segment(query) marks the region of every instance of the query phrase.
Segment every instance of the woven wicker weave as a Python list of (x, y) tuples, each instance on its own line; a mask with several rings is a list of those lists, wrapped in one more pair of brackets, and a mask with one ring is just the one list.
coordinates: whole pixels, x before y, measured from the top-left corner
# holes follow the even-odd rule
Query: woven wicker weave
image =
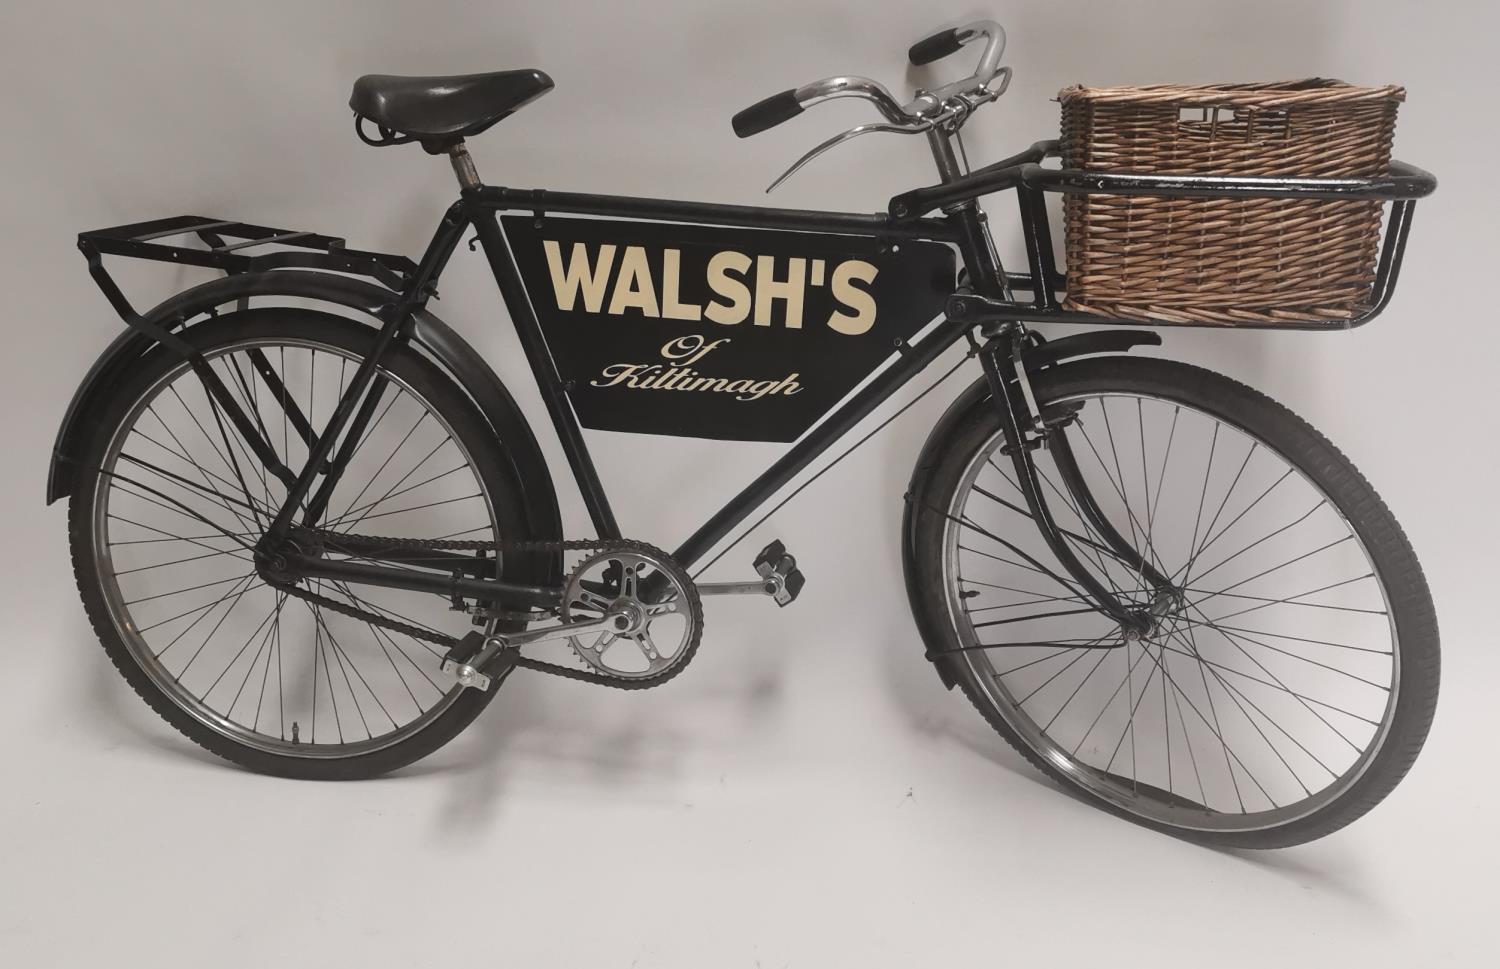
[[(1067, 308), (1114, 318), (1231, 324), (1353, 317), (1370, 302), (1381, 220), (1380, 202), (1265, 199), (1166, 198), (1145, 196), (1070, 195), (1065, 198)], [(1361, 88), (1330, 80), (1313, 79), (1269, 84), (1095, 88), (1072, 87), (1062, 91), (1062, 161), (1066, 168), (1143, 174), (1335, 177), (1371, 177), (1388, 173), (1397, 105), (1406, 95), (1401, 87)]]

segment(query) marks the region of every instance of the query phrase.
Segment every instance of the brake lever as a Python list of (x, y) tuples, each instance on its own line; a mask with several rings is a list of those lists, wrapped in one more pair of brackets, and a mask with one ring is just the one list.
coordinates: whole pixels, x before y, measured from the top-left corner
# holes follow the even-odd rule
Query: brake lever
[(887, 122), (875, 122), (858, 125), (826, 140), (806, 153), (769, 185), (764, 193), (769, 194), (787, 179), (816, 157), (847, 141), (865, 134), (874, 133), (889, 133), (912, 134), (921, 133), (931, 129), (936, 121), (925, 119), (919, 122), (904, 124), (895, 124)]

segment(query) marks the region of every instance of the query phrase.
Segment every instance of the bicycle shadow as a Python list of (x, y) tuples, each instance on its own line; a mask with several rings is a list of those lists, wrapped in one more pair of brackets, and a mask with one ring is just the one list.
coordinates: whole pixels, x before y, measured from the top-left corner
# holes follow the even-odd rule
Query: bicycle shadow
[[(580, 706), (581, 691), (600, 688), (563, 682), (547, 683), (545, 675), (519, 670), (475, 721), (443, 749), (414, 764), (363, 783), (377, 786), (434, 783), (446, 785), (431, 825), (441, 835), (471, 836), (476, 826), (492, 825), (501, 815), (500, 809), (518, 783), (544, 788), (562, 797), (585, 799), (631, 797), (665, 802), (687, 756), (703, 752), (704, 738), (692, 725), (707, 709), (722, 717), (729, 709), (738, 734), (764, 719), (780, 700), (781, 681), (777, 670), (766, 668), (746, 679), (697, 690), (686, 703), (646, 708), (647, 696), (620, 695), (621, 703)], [(104, 753), (121, 748), (192, 769), (253, 774), (197, 745), (160, 720), (122, 680), (117, 670), (92, 647), (92, 631), (84, 629), (66, 638), (80, 654), (67, 662), (89, 665), (82, 714), (76, 722)]]
[(764, 661), (678, 696), (673, 704), (653, 704), (650, 696), (612, 691), (602, 698), (600, 687), (563, 681), (527, 670), (517, 671), (478, 719), (444, 751), (391, 775), (388, 782), (441, 775), (452, 790), (436, 821), (437, 830), (472, 832), (475, 826), (495, 823), (499, 807), (518, 783), (547, 791), (550, 796), (592, 800), (625, 797), (661, 803), (673, 802), (672, 790), (688, 759), (702, 757), (714, 744), (713, 730), (702, 725), (720, 723), (727, 743), (746, 734), (773, 712), (782, 697), (780, 669)]

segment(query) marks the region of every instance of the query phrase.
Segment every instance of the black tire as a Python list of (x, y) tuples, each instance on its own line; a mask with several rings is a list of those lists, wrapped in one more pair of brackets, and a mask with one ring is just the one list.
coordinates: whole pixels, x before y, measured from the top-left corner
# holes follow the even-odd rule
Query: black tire
[[(134, 690), (166, 721), (204, 749), (255, 772), (300, 779), (343, 780), (370, 778), (401, 768), (435, 751), (463, 730), (494, 697), (499, 684), (487, 691), (452, 687), (460, 695), (420, 730), (388, 746), (346, 757), (298, 757), (271, 752), (242, 743), (196, 719), (159, 686), (128, 648), (106, 601), (102, 575), (96, 567), (95, 500), (105, 475), (81, 473), (69, 509), (70, 546), (76, 581), (88, 616), (108, 656)], [(498, 532), (507, 540), (530, 540), (519, 492), (494, 431), (462, 390), (433, 364), (408, 347), (394, 348), (384, 370), (399, 380), (444, 420), (469, 456), (475, 475), (485, 484)], [(297, 339), (363, 357), (371, 351), (377, 333), (372, 328), (332, 315), (303, 310), (255, 310), (197, 324), (184, 332), (184, 339), (206, 355), (249, 340)], [(175, 355), (161, 351), (142, 360), (134, 373), (99, 404), (97, 428), (82, 468), (99, 468), (106, 448), (141, 396), (180, 364)], [(507, 575), (521, 582), (532, 578), (514, 573), (525, 565), (507, 563)]]
[[(959, 685), (990, 725), (1037, 768), (1087, 802), (1129, 820), (1191, 841), (1244, 848), (1272, 848), (1299, 844), (1325, 836), (1359, 818), (1386, 797), (1409, 770), (1422, 747), (1434, 716), (1439, 686), (1439, 638), (1434, 609), (1420, 565), (1398, 523), (1356, 468), (1324, 437), (1288, 409), (1252, 389), (1219, 374), (1185, 364), (1150, 358), (1108, 357), (1068, 363), (1032, 375), (1039, 407), (1071, 395), (1114, 393), (1151, 396), (1190, 407), (1232, 425), (1279, 453), (1325, 494), (1357, 534), (1383, 585), (1399, 649), (1399, 686), (1388, 730), (1361, 774), (1333, 800), (1302, 818), (1260, 830), (1206, 831), (1166, 824), (1136, 814), (1079, 783), (1039, 753), (1005, 717), (981, 685), (970, 653), (952, 653), (935, 659), (946, 683)], [(949, 508), (970, 462), (999, 432), (999, 418), (986, 394), (967, 396), (934, 432), (911, 483), (908, 508), (907, 583), (914, 613), (932, 655), (961, 646), (944, 585), (945, 532), (950, 520), (937, 510)]]

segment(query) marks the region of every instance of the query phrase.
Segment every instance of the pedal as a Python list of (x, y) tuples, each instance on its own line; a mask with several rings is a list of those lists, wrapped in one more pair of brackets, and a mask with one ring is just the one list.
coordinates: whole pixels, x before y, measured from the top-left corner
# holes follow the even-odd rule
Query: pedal
[(698, 583), (697, 588), (701, 596), (744, 594), (760, 594), (772, 597), (782, 607), (795, 600), (805, 584), (805, 578), (797, 567), (795, 558), (788, 553), (783, 543), (777, 540), (765, 547), (756, 558), (753, 564), (759, 578), (749, 582), (711, 583)]
[(444, 656), (440, 668), (442, 672), (453, 676), (461, 686), (487, 691), (492, 683), (492, 677), (481, 671), (497, 650), (490, 648), (500, 641), (487, 642), (488, 638), (483, 632), (474, 631), (464, 635)]
[(788, 553), (784, 544), (777, 539), (764, 548), (754, 561), (754, 567), (766, 585), (768, 592), (780, 606), (784, 607), (796, 599), (805, 584), (805, 578), (797, 566), (795, 557)]

